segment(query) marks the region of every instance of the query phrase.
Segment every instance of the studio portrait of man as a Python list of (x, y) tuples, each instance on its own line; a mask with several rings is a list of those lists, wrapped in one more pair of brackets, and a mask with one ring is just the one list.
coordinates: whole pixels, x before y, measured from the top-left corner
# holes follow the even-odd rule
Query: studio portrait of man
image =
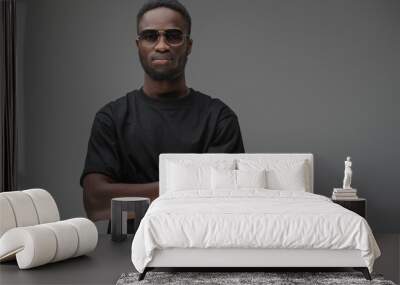
[(0, 143), (0, 284), (238, 284), (280, 284), (286, 283), (319, 284), (365, 284), (372, 281), (381, 284), (400, 284), (400, 215), (398, 181), (400, 107), (400, 0), (337, 1), (219, 0), (0, 0), (0, 121), (2, 136)]
[(107, 104), (96, 113), (91, 131), (84, 168), (79, 182), (84, 189), (84, 204), (88, 217), (93, 220), (110, 219), (110, 200), (115, 197), (128, 196), (146, 197), (154, 200), (159, 195), (159, 154), (164, 153), (241, 153), (245, 151), (237, 116), (233, 110), (219, 99), (206, 95), (186, 85), (185, 69), (194, 44), (191, 34), (191, 15), (180, 2), (173, 0), (152, 0), (145, 3), (137, 14), (137, 37), (135, 41), (141, 66), (144, 72), (144, 81), (141, 87)]

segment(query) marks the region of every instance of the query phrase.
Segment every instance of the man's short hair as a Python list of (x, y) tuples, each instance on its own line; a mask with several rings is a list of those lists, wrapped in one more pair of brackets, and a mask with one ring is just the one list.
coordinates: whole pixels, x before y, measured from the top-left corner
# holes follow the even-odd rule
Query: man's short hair
[(187, 28), (187, 32), (190, 36), (191, 30), (191, 17), (184, 5), (179, 2), (180, 1), (174, 0), (149, 0), (142, 6), (137, 15), (137, 33), (139, 30), (139, 23), (144, 14), (149, 11), (160, 7), (165, 7), (173, 10), (181, 14), (186, 22)]

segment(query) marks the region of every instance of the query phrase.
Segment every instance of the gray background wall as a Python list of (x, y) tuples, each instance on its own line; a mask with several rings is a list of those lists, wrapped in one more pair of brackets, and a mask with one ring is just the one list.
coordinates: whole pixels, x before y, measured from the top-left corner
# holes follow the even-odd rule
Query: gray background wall
[[(194, 47), (186, 69), (188, 85), (207, 94), (220, 98), (235, 110), (238, 115), (247, 152), (310, 152), (315, 154), (315, 193), (330, 196), (333, 187), (341, 186), (343, 175), (343, 161), (347, 155), (352, 156), (354, 173), (352, 186), (358, 188), (360, 196), (368, 198), (368, 221), (376, 232), (400, 232), (399, 146), (400, 102), (400, 1), (261, 1), (211, 1), (183, 1), (192, 15)], [(91, 125), (96, 111), (109, 102), (142, 85), (143, 75), (134, 43), (135, 31), (135, 15), (143, 2), (127, 0), (34, 0), (18, 0), (18, 56), (19, 188), (41, 187), (50, 191), (57, 201), (63, 218), (84, 215), (81, 189), (78, 182), (83, 165)]]

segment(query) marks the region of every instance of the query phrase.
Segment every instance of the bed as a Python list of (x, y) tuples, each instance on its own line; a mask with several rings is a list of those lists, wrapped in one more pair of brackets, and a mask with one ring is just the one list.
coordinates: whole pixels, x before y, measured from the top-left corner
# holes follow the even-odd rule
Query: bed
[(160, 195), (151, 205), (141, 222), (133, 240), (131, 256), (133, 264), (140, 274), (139, 279), (143, 279), (147, 271), (155, 268), (188, 267), (233, 267), (242, 270), (246, 268), (287, 267), (351, 267), (362, 271), (366, 279), (371, 279), (370, 274), (375, 259), (380, 256), (380, 251), (369, 226), (364, 218), (332, 202), (329, 198), (313, 193), (313, 154), (161, 154), (159, 160), (160, 182)]

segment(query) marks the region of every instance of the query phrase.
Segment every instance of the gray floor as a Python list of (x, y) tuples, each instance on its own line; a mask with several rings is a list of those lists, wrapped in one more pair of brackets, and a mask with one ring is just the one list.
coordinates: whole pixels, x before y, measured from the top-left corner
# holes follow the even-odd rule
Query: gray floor
[(381, 257), (376, 260), (373, 270), (384, 275), (386, 279), (391, 280), (397, 284), (400, 284), (400, 234), (374, 234), (381, 251)]
[[(28, 270), (19, 270), (15, 262), (9, 262), (0, 265), (0, 285), (13, 284), (114, 284), (122, 273), (127, 272), (134, 271), (130, 258), (130, 254), (131, 238), (121, 243), (113, 243), (108, 235), (101, 235), (99, 239), (99, 243), (95, 251), (88, 255)], [(400, 274), (400, 234), (376, 234), (375, 236), (382, 252), (382, 256), (375, 262), (375, 272), (384, 274), (385, 278), (393, 281), (399, 284)]]

